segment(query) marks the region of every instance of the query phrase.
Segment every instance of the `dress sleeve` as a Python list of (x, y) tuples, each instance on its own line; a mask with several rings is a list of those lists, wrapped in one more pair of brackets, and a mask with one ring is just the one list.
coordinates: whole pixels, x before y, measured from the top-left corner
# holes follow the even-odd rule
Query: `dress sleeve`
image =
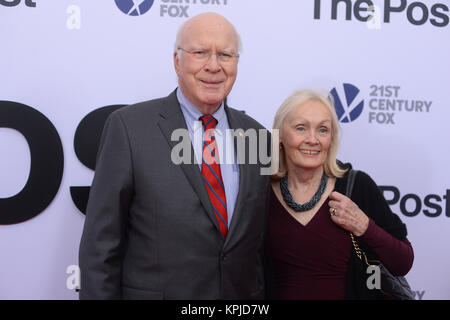
[(370, 219), (368, 228), (364, 234), (358, 238), (370, 249), (392, 274), (397, 275), (405, 275), (412, 267), (414, 257), (412, 245), (407, 238), (407, 231), (406, 226), (397, 215), (393, 213), (379, 188), (369, 175), (361, 171), (359, 171), (356, 177), (352, 198), (360, 208)]
[(412, 246), (407, 238), (400, 240), (394, 237), (380, 227), (370, 218), (368, 228), (366, 231), (359, 239), (369, 246), (386, 268), (394, 275), (399, 276), (406, 275), (412, 267), (414, 256)]

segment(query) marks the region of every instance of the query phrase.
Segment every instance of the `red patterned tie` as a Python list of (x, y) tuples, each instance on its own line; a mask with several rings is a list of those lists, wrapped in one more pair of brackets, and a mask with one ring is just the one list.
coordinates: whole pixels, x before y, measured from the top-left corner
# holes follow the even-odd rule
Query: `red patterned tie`
[(225, 191), (220, 168), (219, 159), (219, 154), (217, 150), (217, 146), (214, 134), (214, 129), (217, 123), (216, 119), (210, 115), (199, 117), (203, 124), (204, 131), (203, 150), (203, 154), (201, 171), (203, 178), (214, 212), (219, 223), (220, 230), (224, 238), (226, 237), (228, 226), (228, 222), (226, 200)]

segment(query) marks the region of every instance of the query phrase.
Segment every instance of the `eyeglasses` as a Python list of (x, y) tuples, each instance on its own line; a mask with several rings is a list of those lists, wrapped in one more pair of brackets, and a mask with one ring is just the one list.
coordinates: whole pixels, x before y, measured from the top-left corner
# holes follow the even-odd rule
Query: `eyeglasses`
[[(192, 55), (195, 59), (201, 62), (205, 62), (209, 60), (212, 55), (212, 51), (208, 50), (199, 49), (195, 49), (190, 51), (180, 47), (178, 47), (178, 50), (181, 50)], [(239, 58), (239, 54), (232, 52), (216, 52), (215, 54), (216, 56), (218, 61), (222, 63), (227, 63)]]

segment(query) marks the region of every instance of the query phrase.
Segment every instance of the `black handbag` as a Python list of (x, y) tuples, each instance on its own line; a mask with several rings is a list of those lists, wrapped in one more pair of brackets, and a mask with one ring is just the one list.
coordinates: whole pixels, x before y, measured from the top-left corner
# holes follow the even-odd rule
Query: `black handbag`
[[(353, 247), (360, 263), (365, 266), (361, 269), (365, 271), (371, 265), (377, 266), (380, 270), (381, 281), (380, 282), (380, 289), (371, 289), (374, 290), (378, 290), (380, 294), (381, 298), (389, 300), (415, 300), (415, 296), (408, 283), (405, 277), (401, 276), (394, 276), (379, 260), (369, 260), (363, 250), (359, 246), (353, 234), (350, 231), (350, 236), (352, 241)], [(346, 196), (351, 198), (354, 182), (357, 171), (350, 169), (348, 175), (348, 179), (346, 191)], [(367, 279), (367, 274), (364, 274), (363, 279)], [(365, 285), (367, 288), (367, 282)]]

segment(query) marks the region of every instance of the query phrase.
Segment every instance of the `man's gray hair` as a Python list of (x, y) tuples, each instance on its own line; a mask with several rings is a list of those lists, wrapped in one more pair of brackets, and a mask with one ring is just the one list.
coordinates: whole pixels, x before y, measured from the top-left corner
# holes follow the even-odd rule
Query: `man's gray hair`
[[(181, 38), (182, 31), (186, 24), (190, 19), (186, 21), (178, 28), (178, 30), (176, 36), (174, 47), (174, 52), (178, 50), (179, 46), (180, 46)], [(243, 47), (240, 35), (239, 34), (233, 24), (230, 23), (233, 29), (237, 39), (237, 44), (238, 48), (237, 49), (237, 53), (241, 53)]]

